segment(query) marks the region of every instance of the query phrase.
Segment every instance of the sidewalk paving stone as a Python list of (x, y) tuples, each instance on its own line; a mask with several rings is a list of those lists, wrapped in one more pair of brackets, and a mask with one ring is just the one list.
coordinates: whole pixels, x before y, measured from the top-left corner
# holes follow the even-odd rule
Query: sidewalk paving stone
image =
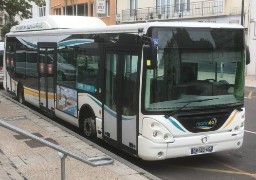
[[(60, 179), (61, 175), (61, 160), (57, 151), (45, 146), (37, 146), (33, 140), (23, 137), (17, 133), (11, 131), (0, 126), (0, 153), (0, 180), (21, 180), (26, 179), (30, 180)], [(42, 118), (21, 106), (17, 105), (4, 96), (0, 92), (0, 119), (25, 130), (31, 133), (34, 133), (44, 139), (57, 143), (61, 146), (79, 154), (90, 157), (99, 156), (106, 156), (106, 154), (91, 145), (90, 145)], [(114, 179), (119, 180), (138, 180), (147, 180), (148, 178), (115, 159), (113, 164), (97, 167), (93, 167), (68, 156), (65, 160), (66, 179), (79, 180), (87, 179), (94, 180), (103, 179), (110, 180)]]

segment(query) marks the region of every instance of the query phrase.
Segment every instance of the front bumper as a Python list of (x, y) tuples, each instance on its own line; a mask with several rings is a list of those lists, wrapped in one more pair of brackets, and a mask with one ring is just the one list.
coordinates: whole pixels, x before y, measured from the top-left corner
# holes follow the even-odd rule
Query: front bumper
[[(176, 137), (174, 143), (155, 143), (147, 139), (140, 135), (138, 138), (138, 156), (145, 160), (162, 160), (171, 158), (188, 156), (192, 156), (191, 151), (192, 148), (205, 147), (213, 146), (213, 150), (212, 153), (222, 151), (241, 148), (243, 141), (244, 131), (240, 131), (238, 134), (234, 134), (231, 132), (222, 132), (213, 134), (201, 135), (203, 134), (198, 135), (183, 137)], [(207, 142), (203, 142), (202, 139), (207, 137)]]

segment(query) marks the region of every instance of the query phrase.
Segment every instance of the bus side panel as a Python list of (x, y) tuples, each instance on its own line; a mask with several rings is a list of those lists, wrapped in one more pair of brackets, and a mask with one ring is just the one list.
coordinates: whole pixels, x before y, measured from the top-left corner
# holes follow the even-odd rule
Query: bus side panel
[(34, 105), (35, 106), (39, 107), (39, 94), (38, 90), (32, 89), (28, 87), (24, 87), (24, 97), (25, 101)]

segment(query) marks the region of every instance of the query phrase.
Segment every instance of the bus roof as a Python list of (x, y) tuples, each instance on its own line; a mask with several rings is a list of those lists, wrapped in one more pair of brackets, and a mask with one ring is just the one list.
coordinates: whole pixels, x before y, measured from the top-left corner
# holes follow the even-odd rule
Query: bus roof
[(146, 34), (149, 27), (177, 27), (208, 28), (222, 28), (243, 29), (244, 27), (238, 24), (213, 23), (195, 22), (150, 22), (129, 24), (125, 24), (106, 26), (105, 23), (98, 18), (94, 17), (70, 16), (45, 16), (43, 17), (35, 18), (22, 21), (19, 25), (12, 27), (11, 31), (8, 35), (12, 36), (25, 34), (30, 32), (34, 34), (34, 35), (39, 34), (56, 34), (61, 33), (74, 34), (105, 33), (138, 33), (138, 30), (141, 29), (141, 33)]
[(106, 24), (98, 18), (94, 17), (73, 16), (65, 16), (49, 15), (51, 16), (46, 16), (29, 19), (23, 20), (20, 24), (15, 26), (11, 28), (11, 32), (16, 32), (37, 31), (48, 30), (57, 29), (72, 29), (77, 28), (98, 27), (102, 27), (106, 26)]
[(105, 27), (105, 31), (111, 31), (130, 32), (138, 32), (138, 29), (142, 29), (143, 27), (143, 32), (146, 33), (148, 28), (151, 27), (181, 27), (204, 28), (217, 28), (236, 29), (243, 29), (244, 27), (238, 24), (217, 23), (213, 23), (195, 22), (181, 22), (178, 21), (174, 22), (149, 22), (143, 23), (129, 24), (113, 25)]

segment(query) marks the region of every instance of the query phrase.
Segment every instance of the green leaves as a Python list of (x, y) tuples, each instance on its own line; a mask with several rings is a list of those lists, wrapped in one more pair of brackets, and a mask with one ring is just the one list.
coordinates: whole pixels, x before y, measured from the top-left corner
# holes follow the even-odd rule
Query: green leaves
[(14, 18), (17, 16), (21, 18), (19, 19), (24, 19), (31, 18), (32, 14), (31, 10), (32, 8), (31, 2), (33, 2), (38, 5), (41, 5), (45, 3), (45, 0), (0, 0), (0, 12), (4, 12), (5, 16), (5, 24), (2, 29), (1, 35), (3, 38), (5, 34), (9, 32), (11, 27), (18, 24), (15, 20)]
[(1, 37), (4, 37), (6, 33), (7, 34), (9, 32), (10, 32), (11, 27), (16, 25), (19, 23), (16, 21), (9, 21), (2, 27), (1, 32)]
[(43, 0), (8, 0), (3, 0), (1, 1), (0, 2), (0, 11), (4, 11), (6, 14), (10, 19), (15, 17), (17, 15), (22, 19), (30, 18), (32, 14), (31, 11), (32, 6), (31, 3), (32, 2), (36, 3), (37, 5), (41, 5), (46, 2)]

